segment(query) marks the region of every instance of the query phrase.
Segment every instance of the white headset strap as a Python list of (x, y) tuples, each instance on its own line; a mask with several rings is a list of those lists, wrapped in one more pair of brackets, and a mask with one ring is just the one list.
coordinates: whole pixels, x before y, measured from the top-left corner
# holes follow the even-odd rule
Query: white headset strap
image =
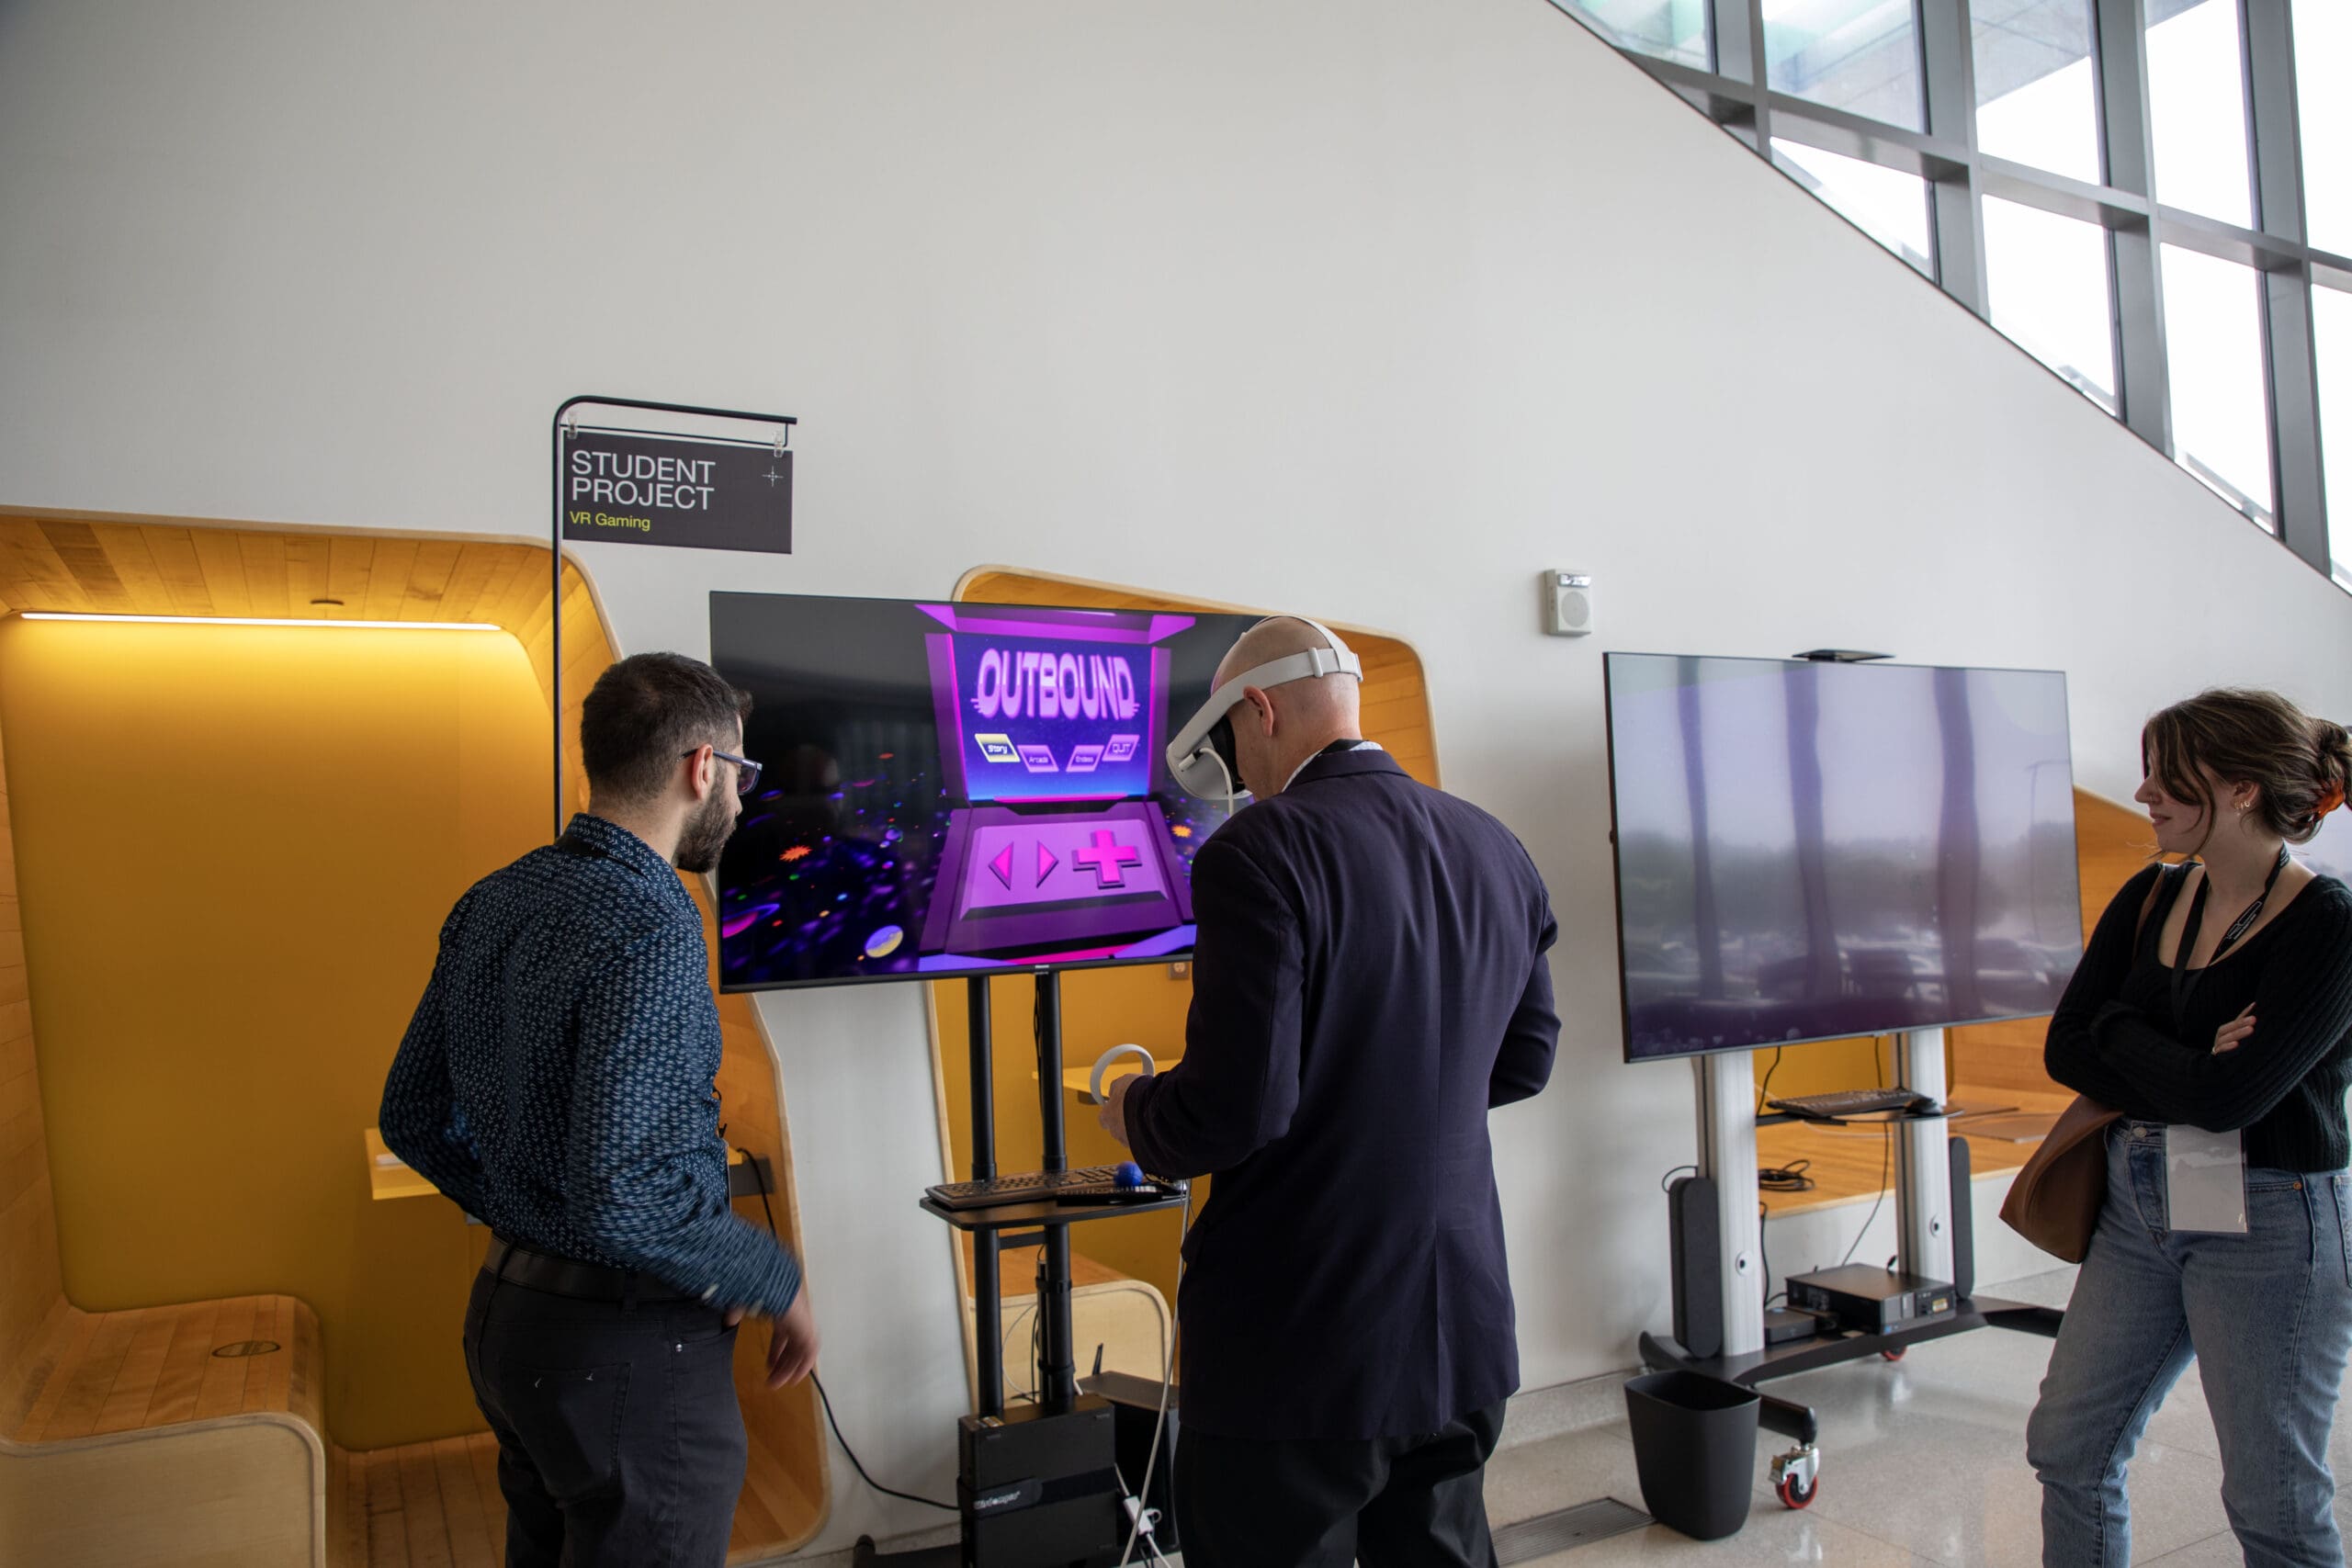
[(1217, 722), (1240, 700), (1246, 687), (1268, 688), (1297, 680), (1344, 674), (1363, 682), (1362, 661), (1338, 637), (1317, 622), (1301, 616), (1280, 616), (1268, 619), (1295, 619), (1316, 629), (1330, 646), (1306, 650), (1246, 670), (1216, 689), (1168, 748), (1171, 757), (1188, 757), (1196, 751)]

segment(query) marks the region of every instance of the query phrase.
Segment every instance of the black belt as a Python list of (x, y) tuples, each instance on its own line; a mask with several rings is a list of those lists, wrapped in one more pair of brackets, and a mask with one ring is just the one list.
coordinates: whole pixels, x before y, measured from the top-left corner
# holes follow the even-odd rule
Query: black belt
[(482, 1266), (503, 1281), (552, 1293), (583, 1299), (624, 1303), (665, 1303), (693, 1299), (687, 1293), (639, 1271), (616, 1269), (546, 1253), (493, 1235)]

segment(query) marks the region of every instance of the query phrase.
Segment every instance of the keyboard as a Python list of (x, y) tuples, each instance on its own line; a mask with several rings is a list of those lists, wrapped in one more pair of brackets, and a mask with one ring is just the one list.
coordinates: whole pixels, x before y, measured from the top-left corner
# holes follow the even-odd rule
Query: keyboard
[(1073, 1201), (1149, 1201), (1183, 1195), (1189, 1184), (1147, 1177), (1142, 1186), (1121, 1186), (1114, 1180), (1116, 1167), (1102, 1166), (1054, 1172), (1029, 1172), (1002, 1175), (989, 1179), (944, 1183), (928, 1188), (928, 1196), (944, 1209), (963, 1210), (1030, 1202)]
[(1909, 1089), (1874, 1088), (1769, 1100), (1768, 1106), (1809, 1120), (1834, 1120), (1873, 1113), (1933, 1111), (1940, 1109), (1933, 1099)]

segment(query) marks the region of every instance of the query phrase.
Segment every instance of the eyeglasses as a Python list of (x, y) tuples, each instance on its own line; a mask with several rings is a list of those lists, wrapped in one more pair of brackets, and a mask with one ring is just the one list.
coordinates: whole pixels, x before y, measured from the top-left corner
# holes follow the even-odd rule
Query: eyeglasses
[[(763, 765), (754, 761), (712, 748), (714, 757), (734, 764), (736, 769), (736, 793), (747, 796), (754, 791)], [(681, 755), (691, 759), (700, 750), (699, 746)]]

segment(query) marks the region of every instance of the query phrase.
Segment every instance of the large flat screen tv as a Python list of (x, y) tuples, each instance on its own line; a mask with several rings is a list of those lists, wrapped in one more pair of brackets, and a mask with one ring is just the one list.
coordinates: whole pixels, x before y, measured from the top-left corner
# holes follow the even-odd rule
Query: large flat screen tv
[(1633, 1061), (2046, 1014), (2052, 1010), (2081, 954), (2066, 686), (2059, 672), (1611, 653), (1605, 659), (1625, 1057)]
[(710, 596), (713, 665), (755, 701), (745, 728), (744, 752), (765, 770), (718, 866), (719, 983), (728, 991), (1182, 959), (1194, 940), (1189, 882), (1191, 858), (1227, 814), (1178, 790), (1162, 757), (1168, 739), (1208, 696), (1216, 662), (1253, 619), (1246, 616), (718, 592)]

